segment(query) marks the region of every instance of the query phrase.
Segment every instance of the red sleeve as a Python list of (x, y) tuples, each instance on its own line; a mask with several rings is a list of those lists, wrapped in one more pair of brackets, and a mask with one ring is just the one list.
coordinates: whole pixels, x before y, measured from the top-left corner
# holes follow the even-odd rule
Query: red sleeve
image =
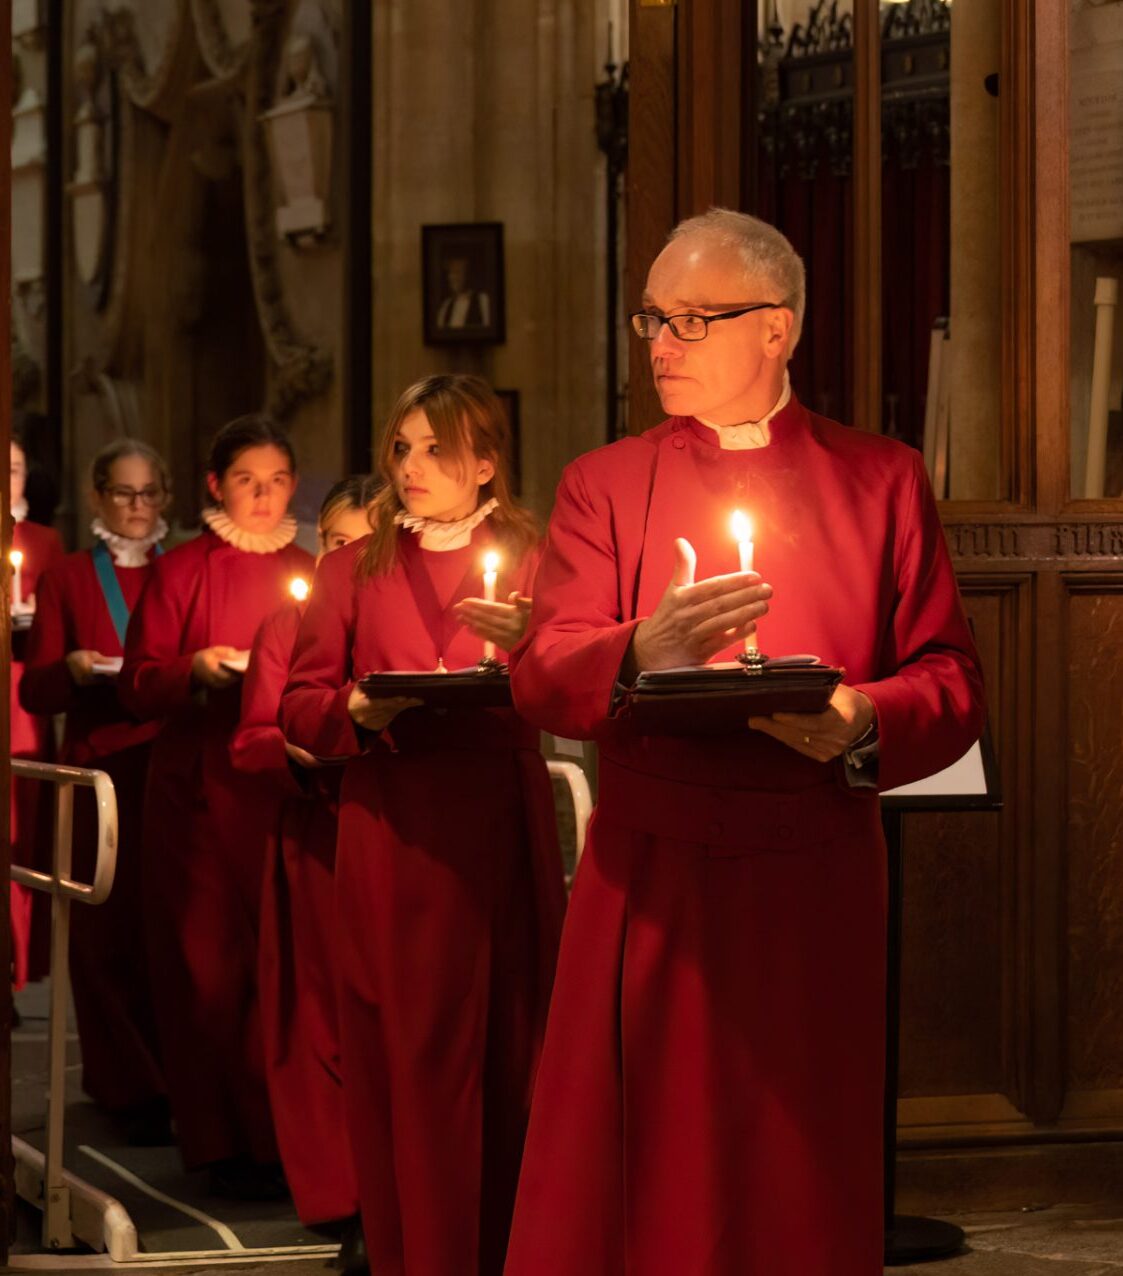
[(545, 548), (534, 583), (534, 602), (528, 633), (510, 657), (513, 694), (518, 711), (535, 725), (568, 739), (592, 739), (607, 719), (619, 671), (638, 620), (621, 620), (616, 547), (606, 495), (593, 498), (577, 462), (564, 471), (549, 526)]
[(19, 689), (19, 702), (27, 713), (43, 715), (62, 714), (73, 706), (76, 688), (64, 659), (68, 653), (65, 599), (61, 569), (57, 567), (43, 573), (38, 580), (36, 613), (28, 635), (25, 650), (25, 666)]
[(246, 772), (269, 775), (286, 789), (298, 794), (301, 790), (291, 772), (279, 721), (280, 699), (287, 678), (295, 631), (287, 606), (281, 612), (267, 618), (259, 628), (252, 645), (249, 666), (242, 685), (241, 720), (229, 746), (235, 768)]
[(355, 618), (355, 585), (353, 574), (356, 552), (348, 548), (325, 556), (316, 572), (310, 597), (297, 637), (291, 667), (281, 702), (281, 725), (285, 738), (319, 758), (345, 758), (361, 753), (359, 735), (347, 707), (354, 680), (351, 663)]
[(873, 701), (877, 715), (879, 744), (878, 787), (885, 791), (936, 773), (958, 760), (981, 735), (985, 713), (981, 668), (962, 605), (933, 494), (920, 457), (916, 455), (905, 508), (898, 522), (896, 585), (885, 664), (897, 672), (880, 680), (855, 685)]
[(193, 691), (191, 671), (193, 652), (183, 652), (181, 647), (192, 582), (184, 579), (174, 552), (156, 560), (130, 620), (126, 637), (123, 668), (117, 680), (118, 695), (125, 707), (139, 719), (146, 720), (164, 717), (189, 706)]

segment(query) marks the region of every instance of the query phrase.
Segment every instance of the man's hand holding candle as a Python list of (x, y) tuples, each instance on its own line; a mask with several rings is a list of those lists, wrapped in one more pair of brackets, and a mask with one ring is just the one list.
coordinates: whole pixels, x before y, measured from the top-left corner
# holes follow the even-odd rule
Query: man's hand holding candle
[(778, 713), (769, 717), (753, 717), (748, 720), (749, 727), (766, 734), (813, 760), (826, 763), (841, 755), (865, 735), (876, 718), (873, 702), (863, 693), (841, 684), (834, 691), (828, 708), (820, 714)]
[(689, 542), (679, 537), (675, 542), (675, 565), (671, 582), (652, 615), (638, 624), (622, 673), (626, 681), (632, 681), (638, 672), (704, 664), (725, 647), (751, 636), (758, 620), (766, 614), (773, 589), (754, 572), (738, 572), (717, 576), (695, 583), (696, 553)]
[(467, 598), (458, 603), (454, 609), (456, 615), (474, 634), (508, 652), (524, 637), (533, 601), (513, 590), (508, 596), (507, 602), (489, 601), (478, 598)]

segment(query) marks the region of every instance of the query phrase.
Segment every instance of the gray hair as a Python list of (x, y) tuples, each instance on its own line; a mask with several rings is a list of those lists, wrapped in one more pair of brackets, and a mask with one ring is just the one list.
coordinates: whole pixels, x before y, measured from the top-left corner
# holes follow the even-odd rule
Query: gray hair
[[(724, 208), (715, 207), (702, 214), (683, 220), (669, 233), (668, 242), (690, 235), (704, 235), (717, 245), (739, 253), (747, 278), (761, 281), (772, 289), (779, 302), (794, 313), (794, 322), (789, 339), (787, 353), (789, 358), (800, 337), (805, 307), (805, 271), (803, 262), (786, 237), (775, 227), (746, 213)], [(764, 297), (747, 300), (772, 300)]]

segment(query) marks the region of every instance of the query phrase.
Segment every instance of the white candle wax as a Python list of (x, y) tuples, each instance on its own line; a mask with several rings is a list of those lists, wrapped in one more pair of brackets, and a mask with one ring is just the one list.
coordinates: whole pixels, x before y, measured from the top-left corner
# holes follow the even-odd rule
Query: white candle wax
[[(499, 561), (499, 555), (493, 551), (484, 555), (483, 585), (484, 589), (484, 601), (495, 603)], [(494, 642), (485, 640), (483, 654), (485, 659), (494, 659), (496, 650)]]
[[(754, 570), (754, 544), (752, 538), (752, 525), (747, 516), (740, 511), (735, 511), (732, 520), (732, 530), (738, 544), (739, 558), (739, 568), (741, 572), (750, 572)], [(758, 647), (756, 632), (744, 638), (744, 648), (746, 652), (756, 651)]]
[(13, 569), (12, 584), (12, 609), (19, 609), (22, 605), (22, 569), (23, 555), (20, 550), (11, 550), (10, 555), (10, 561)]

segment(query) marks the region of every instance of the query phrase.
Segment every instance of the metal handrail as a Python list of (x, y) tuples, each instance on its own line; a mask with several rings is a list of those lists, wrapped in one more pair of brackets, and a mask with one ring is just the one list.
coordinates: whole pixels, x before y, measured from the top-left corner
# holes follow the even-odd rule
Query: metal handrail
[(576, 831), (576, 854), (575, 867), (580, 864), (585, 844), (587, 828), (590, 820), (593, 806), (590, 788), (583, 768), (575, 762), (551, 759), (546, 762), (549, 773), (552, 777), (565, 780), (569, 788), (574, 808)]
[[(51, 895), (50, 999), (48, 1034), (47, 1142), (43, 1176), (43, 1245), (50, 1249), (69, 1248), (75, 1242), (71, 1221), (71, 1186), (63, 1167), (63, 1131), (66, 1101), (66, 1024), (69, 995), (69, 931), (71, 902), (75, 901), (89, 905), (103, 904), (112, 889), (116, 868), (118, 841), (118, 816), (115, 789), (109, 775), (100, 771), (12, 758), (12, 776), (56, 785), (52, 871), (47, 873), (17, 865), (11, 866), (11, 878), (22, 885)], [(97, 855), (93, 883), (83, 883), (72, 879), (74, 786), (92, 787), (98, 811)]]

